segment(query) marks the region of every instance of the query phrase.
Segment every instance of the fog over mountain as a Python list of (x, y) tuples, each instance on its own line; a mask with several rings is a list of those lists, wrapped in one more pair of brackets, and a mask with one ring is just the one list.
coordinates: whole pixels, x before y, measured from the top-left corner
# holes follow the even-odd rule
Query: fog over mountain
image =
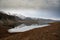
[(0, 0), (0, 7), (5, 8), (22, 8), (20, 7), (25, 8), (39, 8), (37, 9), (42, 8), (48, 8), (46, 7), (51, 8), (49, 7), (55, 8), (59, 6), (60, 5), (59, 1), (60, 3), (60, 0)]
[(11, 14), (15, 14), (19, 16), (20, 16), (21, 13), (23, 15), (29, 17), (44, 18), (51, 19), (60, 20), (60, 0), (0, 0), (0, 9), (1, 11), (10, 12)]

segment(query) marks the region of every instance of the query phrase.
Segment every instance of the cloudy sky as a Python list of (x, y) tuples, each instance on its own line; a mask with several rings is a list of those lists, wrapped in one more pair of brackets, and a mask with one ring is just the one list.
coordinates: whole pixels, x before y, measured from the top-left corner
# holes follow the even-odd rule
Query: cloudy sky
[(58, 19), (60, 19), (60, 11), (59, 13), (60, 9), (59, 10), (60, 6), (60, 0), (0, 0), (0, 10), (7, 11), (5, 12), (10, 12), (12, 14), (17, 14), (19, 17), (19, 14), (23, 14), (21, 15), (32, 17), (45, 18)]

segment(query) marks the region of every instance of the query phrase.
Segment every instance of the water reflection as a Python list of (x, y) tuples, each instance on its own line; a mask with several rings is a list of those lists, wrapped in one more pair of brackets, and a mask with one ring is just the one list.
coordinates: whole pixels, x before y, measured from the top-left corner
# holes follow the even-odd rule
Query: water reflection
[(28, 26), (24, 24), (22, 24), (14, 28), (8, 30), (9, 33), (14, 33), (19, 32), (23, 32), (31, 30), (37, 28), (49, 26), (49, 24), (40, 25), (36, 24), (31, 24), (33, 25)]

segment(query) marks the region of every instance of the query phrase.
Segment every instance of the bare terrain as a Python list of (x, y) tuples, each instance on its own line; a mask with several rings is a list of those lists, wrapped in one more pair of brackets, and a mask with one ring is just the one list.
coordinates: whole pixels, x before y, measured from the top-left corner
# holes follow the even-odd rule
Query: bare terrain
[(7, 29), (3, 28), (5, 29), (0, 28), (0, 40), (60, 40), (60, 22), (57, 22), (49, 24), (52, 26), (42, 27), (44, 28), (39, 28), (28, 31), (21, 33), (15, 33), (11, 34), (7, 32)]

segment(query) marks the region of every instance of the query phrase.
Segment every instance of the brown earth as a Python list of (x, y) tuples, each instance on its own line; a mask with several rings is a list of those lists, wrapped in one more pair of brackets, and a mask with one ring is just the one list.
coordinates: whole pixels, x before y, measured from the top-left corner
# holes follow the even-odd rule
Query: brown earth
[(15, 33), (11, 34), (7, 32), (7, 29), (9, 28), (5, 28), (1, 27), (0, 30), (0, 40), (60, 40), (60, 22), (54, 22), (56, 23), (51, 23), (50, 26), (45, 27), (41, 28), (37, 28), (32, 30), (20, 33)]

